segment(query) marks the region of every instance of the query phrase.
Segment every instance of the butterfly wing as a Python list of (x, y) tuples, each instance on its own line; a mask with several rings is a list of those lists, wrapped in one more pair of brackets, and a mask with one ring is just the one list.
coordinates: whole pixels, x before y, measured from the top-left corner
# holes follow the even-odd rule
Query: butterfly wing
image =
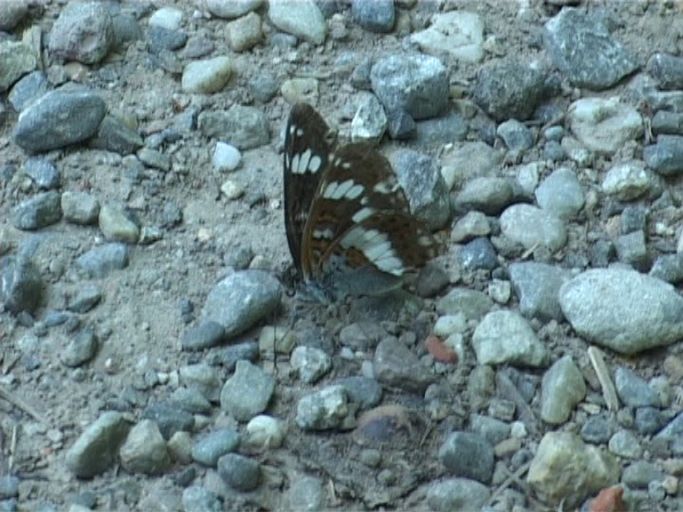
[(308, 273), (318, 280), (323, 280), (325, 275), (343, 273), (350, 269), (373, 267), (382, 273), (399, 277), (407, 270), (420, 266), (436, 254), (438, 245), (428, 228), (410, 214), (409, 204), (387, 159), (369, 144), (359, 143), (340, 147), (333, 155), (329, 163), (329, 168), (320, 181), (303, 237), (309, 241), (304, 248), (304, 275), (309, 264)]
[(311, 212), (311, 208), (321, 177), (326, 171), (334, 142), (334, 134), (318, 113), (309, 104), (299, 103), (291, 109), (286, 128), (283, 165), (285, 228), (289, 247), (296, 269), (302, 272), (302, 241), (307, 220)]

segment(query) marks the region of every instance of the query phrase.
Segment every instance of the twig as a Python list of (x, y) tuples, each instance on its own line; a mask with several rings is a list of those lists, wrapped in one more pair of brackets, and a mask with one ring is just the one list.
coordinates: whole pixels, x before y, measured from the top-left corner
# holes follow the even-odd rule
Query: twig
[(615, 387), (604, 359), (602, 351), (596, 347), (592, 346), (588, 348), (588, 353), (589, 359), (596, 373), (602, 389), (603, 396), (607, 405), (609, 411), (617, 411), (619, 408), (619, 401), (616, 392)]
[(0, 397), (11, 403), (22, 410), (28, 414), (33, 418), (38, 421), (44, 424), (47, 424), (47, 421), (31, 406), (19, 398), (12, 395), (7, 391), (0, 386)]

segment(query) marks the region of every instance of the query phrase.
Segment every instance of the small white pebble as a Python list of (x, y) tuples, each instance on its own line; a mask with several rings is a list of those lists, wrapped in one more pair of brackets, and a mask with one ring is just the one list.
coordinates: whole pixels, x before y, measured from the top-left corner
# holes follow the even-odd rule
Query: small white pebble
[(220, 190), (225, 196), (228, 200), (233, 200), (237, 199), (243, 195), (245, 191), (243, 187), (235, 182), (231, 180), (227, 180), (221, 185)]
[(182, 19), (183, 12), (181, 10), (171, 7), (164, 7), (159, 9), (152, 14), (149, 20), (149, 24), (172, 30), (176, 30), (180, 28), (180, 23)]
[(231, 172), (238, 168), (241, 162), (241, 153), (237, 148), (229, 144), (222, 142), (217, 142), (212, 159), (212, 164), (215, 170), (221, 172)]

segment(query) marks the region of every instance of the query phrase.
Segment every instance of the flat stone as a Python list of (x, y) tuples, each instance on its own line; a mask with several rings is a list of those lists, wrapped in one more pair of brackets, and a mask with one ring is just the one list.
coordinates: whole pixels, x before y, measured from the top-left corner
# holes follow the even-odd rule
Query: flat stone
[(92, 330), (88, 329), (84, 329), (71, 339), (60, 355), (60, 359), (64, 365), (73, 368), (80, 366), (91, 360), (96, 354), (98, 346), (97, 338)]
[(10, 313), (17, 314), (23, 311), (33, 313), (40, 306), (44, 293), (45, 284), (39, 270), (29, 257), (21, 255), (15, 256), (7, 256), (0, 259), (0, 305)]
[(497, 150), (481, 141), (470, 141), (455, 145), (453, 150), (445, 152), (441, 157), (441, 172), (448, 190), (459, 189), (469, 181), (481, 177), (492, 177), (493, 173), (498, 169), (503, 160), (503, 152)]
[(226, 382), (221, 391), (220, 400), (222, 409), (239, 421), (246, 421), (266, 410), (275, 389), (275, 381), (272, 376), (266, 373), (259, 367), (254, 365), (247, 361), (241, 360), (236, 363), (235, 372)]
[(519, 299), (519, 309), (522, 314), (527, 317), (537, 318), (542, 321), (553, 319), (560, 321), (564, 319), (557, 295), (562, 285), (571, 278), (571, 273), (567, 270), (547, 264), (534, 262), (511, 263), (508, 269), (515, 292)]
[(393, 0), (352, 0), (351, 5), (351, 13), (353, 18), (356, 23), (366, 30), (377, 33), (385, 33), (389, 32), (393, 29), (396, 17), (395, 9)]
[(559, 295), (560, 302), (564, 315), (578, 334), (593, 342), (624, 354), (633, 354), (655, 347), (668, 345), (683, 339), (683, 300), (670, 284), (632, 270), (611, 268), (585, 271), (562, 286)]
[(544, 179), (536, 190), (535, 195), (539, 206), (543, 209), (562, 219), (569, 219), (575, 217), (583, 207), (585, 200), (584, 193), (575, 173), (568, 168), (562, 167), (552, 172), (549, 176)]
[(263, 39), (262, 25), (261, 16), (251, 11), (249, 14), (229, 23), (227, 27), (228, 31), (228, 42), (232, 50), (238, 52), (242, 52), (248, 50), (257, 44)]
[(488, 215), (497, 215), (512, 203), (514, 192), (512, 184), (510, 180), (505, 178), (491, 177), (480, 177), (469, 180), (455, 198), (455, 205), (459, 210), (468, 211), (474, 210), (482, 212)]
[(448, 294), (437, 301), (437, 311), (441, 314), (462, 314), (469, 320), (474, 320), (478, 321), (486, 315), (493, 307), (493, 302), (486, 294), (477, 290), (473, 290), (466, 288), (461, 288), (455, 287)]
[(683, 135), (683, 113), (665, 111), (659, 109), (651, 119), (651, 130), (654, 135), (668, 134), (679, 135)]
[(0, 43), (0, 59), (3, 63), (0, 73), (0, 92), (4, 92), (19, 80), (23, 76), (33, 71), (37, 65), (37, 60), (30, 47), (19, 42), (5, 40)]
[(142, 419), (151, 420), (158, 428), (164, 439), (170, 439), (176, 432), (185, 431), (192, 431), (195, 424), (194, 416), (190, 413), (179, 408), (175, 404), (166, 401), (150, 403), (144, 410), (141, 416)]
[(232, 60), (226, 56), (218, 56), (210, 59), (199, 60), (188, 63), (184, 69), (181, 81), (181, 86), (184, 92), (193, 93), (211, 94), (222, 90), (228, 82), (233, 73), (232, 64)]
[(317, 105), (319, 98), (319, 81), (314, 78), (293, 78), (284, 81), (279, 89), (282, 96), (289, 104), (293, 105), (297, 103), (308, 103), (312, 105)]
[(101, 414), (96, 421), (90, 424), (71, 447), (67, 450), (65, 460), (70, 471), (79, 478), (91, 478), (106, 471), (115, 461), (120, 444), (124, 441), (130, 427), (121, 413), (108, 411)]
[(617, 96), (608, 98), (582, 98), (571, 104), (568, 110), (568, 119), (570, 128), (572, 132), (584, 146), (596, 152), (612, 154), (621, 149), (626, 142), (640, 138), (643, 134), (643, 123), (641, 115), (634, 107), (621, 102)]
[(505, 144), (511, 151), (520, 152), (530, 149), (534, 144), (534, 136), (531, 130), (524, 124), (514, 119), (510, 119), (500, 124), (497, 129), (498, 136), (502, 138)]
[(263, 4), (263, 0), (204, 0), (204, 4), (209, 12), (215, 16), (228, 19), (237, 18), (257, 9)]
[(10, 103), (16, 112), (20, 112), (25, 109), (28, 105), (49, 91), (51, 87), (44, 73), (37, 70), (29, 73), (16, 82), (10, 91), (8, 98)]
[(112, 204), (105, 204), (100, 209), (98, 220), (99, 227), (104, 235), (109, 240), (135, 244), (139, 238), (140, 229), (128, 213), (122, 207)]
[(237, 431), (233, 429), (219, 429), (210, 432), (195, 442), (192, 448), (192, 457), (194, 461), (209, 467), (215, 467), (220, 457), (236, 450), (240, 442), (240, 437)]
[(677, 176), (683, 173), (683, 136), (673, 135), (658, 135), (656, 144), (647, 146), (643, 150), (643, 158), (648, 167), (649, 167), (659, 174), (666, 177), (673, 176)]
[(170, 31), (178, 30), (181, 25), (183, 14), (183, 10), (169, 6), (158, 9), (152, 13), (149, 19), (149, 25), (155, 27), (160, 27)]
[(203, 111), (198, 118), (198, 127), (204, 136), (219, 138), (228, 142), (241, 150), (251, 149), (268, 143), (270, 139), (269, 124), (263, 112), (259, 108), (243, 106), (236, 104), (226, 111)]
[(394, 338), (385, 338), (376, 347), (373, 363), (375, 375), (378, 381), (388, 386), (404, 389), (415, 392), (422, 392), (435, 380), (435, 376), (424, 366), (415, 353)]
[(485, 506), (489, 499), (491, 493), (487, 486), (475, 480), (464, 478), (447, 478), (431, 484), (427, 490), (427, 503), (432, 511), (439, 512), (447, 512), (457, 510), (465, 510), (469, 508), (473, 510), (478, 510)]
[(620, 163), (610, 168), (607, 172), (602, 182), (601, 186), (602, 190), (605, 194), (614, 196), (621, 201), (630, 201), (645, 195), (650, 191), (654, 184), (654, 179), (650, 172), (646, 170), (644, 162), (637, 160), (632, 160), (626, 162)]
[(218, 283), (208, 294), (202, 313), (204, 320), (212, 320), (222, 325), (225, 330), (225, 337), (230, 338), (244, 332), (273, 311), (279, 306), (283, 289), (280, 284), (271, 274), (257, 270), (247, 270), (233, 273)]
[(657, 52), (650, 57), (647, 64), (647, 71), (657, 82), (659, 89), (666, 90), (674, 90), (683, 89), (683, 58), (675, 55), (665, 53)]
[(60, 183), (60, 173), (52, 162), (47, 159), (39, 157), (30, 157), (24, 163), (23, 170), (39, 188), (39, 189), (46, 190), (58, 188)]
[(473, 12), (457, 10), (449, 12), (436, 14), (432, 17), (430, 26), (426, 29), (415, 33), (410, 36), (411, 41), (415, 42), (423, 52), (433, 55), (445, 54), (465, 62), (479, 63), (484, 55), (483, 45), (484, 41), (484, 24), (480, 16)]
[(566, 507), (576, 507), (587, 497), (595, 494), (601, 489), (616, 484), (619, 480), (620, 466), (616, 458), (594, 446), (584, 444), (577, 435), (567, 432), (549, 432), (544, 435), (532, 460), (526, 480), (531, 487), (545, 502), (557, 505), (564, 501)]
[(143, 141), (140, 135), (132, 128), (121, 119), (115, 116), (108, 114), (103, 118), (95, 135), (89, 142), (90, 146), (96, 148), (110, 151), (124, 155), (128, 155), (133, 153), (143, 146)]
[(91, 249), (80, 256), (75, 260), (75, 264), (87, 273), (91, 277), (102, 278), (107, 276), (114, 270), (119, 270), (125, 268), (128, 264), (128, 249), (125, 244), (117, 243), (108, 243)]
[(392, 55), (379, 59), (371, 68), (371, 82), (373, 90), (388, 112), (399, 111), (404, 111), (416, 120), (439, 116), (445, 109), (448, 101), (448, 77), (446, 68), (441, 61), (434, 57), (418, 54)]
[(11, 212), (11, 221), (13, 226), (18, 229), (30, 231), (37, 230), (56, 223), (61, 219), (62, 215), (60, 194), (54, 190), (37, 194), (14, 207)]
[(548, 351), (538, 338), (526, 320), (516, 312), (504, 310), (489, 312), (477, 326), (472, 337), (472, 343), (479, 364), (499, 364), (503, 363), (516, 364), (538, 367), (547, 364), (548, 358)]
[(527, 250), (539, 246), (544, 247), (553, 252), (562, 248), (567, 240), (567, 231), (564, 222), (552, 214), (534, 206), (526, 204), (516, 204), (507, 208), (500, 217), (501, 231), (512, 242), (521, 243)]
[(113, 22), (108, 10), (105, 5), (99, 2), (91, 1), (87, 2), (69, 2), (61, 11), (50, 32), (48, 48), (52, 55), (64, 60), (73, 60), (87, 64), (94, 64), (101, 61), (107, 54), (114, 43), (114, 31)]
[(604, 90), (614, 85), (637, 68), (638, 64), (622, 45), (614, 39), (600, 17), (575, 8), (563, 8), (562, 10), (545, 24), (545, 45), (554, 63), (569, 79), (576, 86), (596, 90)]
[(494, 464), (494, 454), (493, 449), (489, 443), (477, 434), (466, 432), (452, 432), (447, 438), (440, 448), (438, 456), (442, 464), (446, 467), (447, 471), (457, 477), (472, 479), (482, 483), (490, 483), (493, 474)]
[(238, 491), (245, 492), (254, 490), (260, 484), (261, 476), (261, 470), (259, 462), (253, 459), (233, 453), (229, 453), (221, 457), (218, 461), (218, 472), (225, 483), (232, 488)]
[(647, 382), (630, 369), (620, 366), (615, 370), (614, 381), (617, 393), (621, 402), (627, 406), (633, 407), (661, 406), (660, 400), (655, 390), (649, 386)]
[(269, 2), (268, 17), (275, 27), (283, 31), (316, 45), (322, 44), (325, 40), (327, 32), (327, 27), (321, 11), (313, 0), (283, 0), (276, 2)]
[(587, 389), (581, 372), (570, 356), (566, 355), (555, 362), (545, 374), (542, 381), (541, 398), (541, 420), (554, 425), (560, 425), (568, 420), (575, 406), (585, 397)]
[(130, 430), (126, 440), (121, 447), (120, 454), (122, 466), (131, 473), (142, 473), (152, 475), (161, 473), (172, 463), (164, 439), (157, 426), (152, 420), (142, 420)]
[[(88, 91), (64, 91), (58, 90), (49, 92), (29, 105), (19, 116), (13, 135), (16, 143), (25, 150), (33, 152), (46, 151), (59, 148), (85, 140), (95, 134), (106, 112), (106, 106), (103, 100), (97, 95)], [(54, 119), (61, 119), (59, 124), (54, 123)]]

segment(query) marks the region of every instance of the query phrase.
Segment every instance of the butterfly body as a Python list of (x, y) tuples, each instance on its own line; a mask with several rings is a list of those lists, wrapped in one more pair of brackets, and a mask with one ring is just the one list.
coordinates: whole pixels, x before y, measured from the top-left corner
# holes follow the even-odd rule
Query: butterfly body
[(286, 129), (284, 157), (285, 223), (288, 242), (295, 266), (306, 282), (320, 288), (344, 293), (350, 288), (353, 295), (360, 287), (350, 284), (350, 280), (361, 280), (369, 289), (365, 293), (373, 291), (375, 281), (396, 284), (405, 273), (423, 264), (437, 253), (438, 245), (427, 227), (411, 215), (408, 202), (387, 159), (367, 143), (336, 144), (334, 133), (311, 105), (297, 104), (292, 108)]

